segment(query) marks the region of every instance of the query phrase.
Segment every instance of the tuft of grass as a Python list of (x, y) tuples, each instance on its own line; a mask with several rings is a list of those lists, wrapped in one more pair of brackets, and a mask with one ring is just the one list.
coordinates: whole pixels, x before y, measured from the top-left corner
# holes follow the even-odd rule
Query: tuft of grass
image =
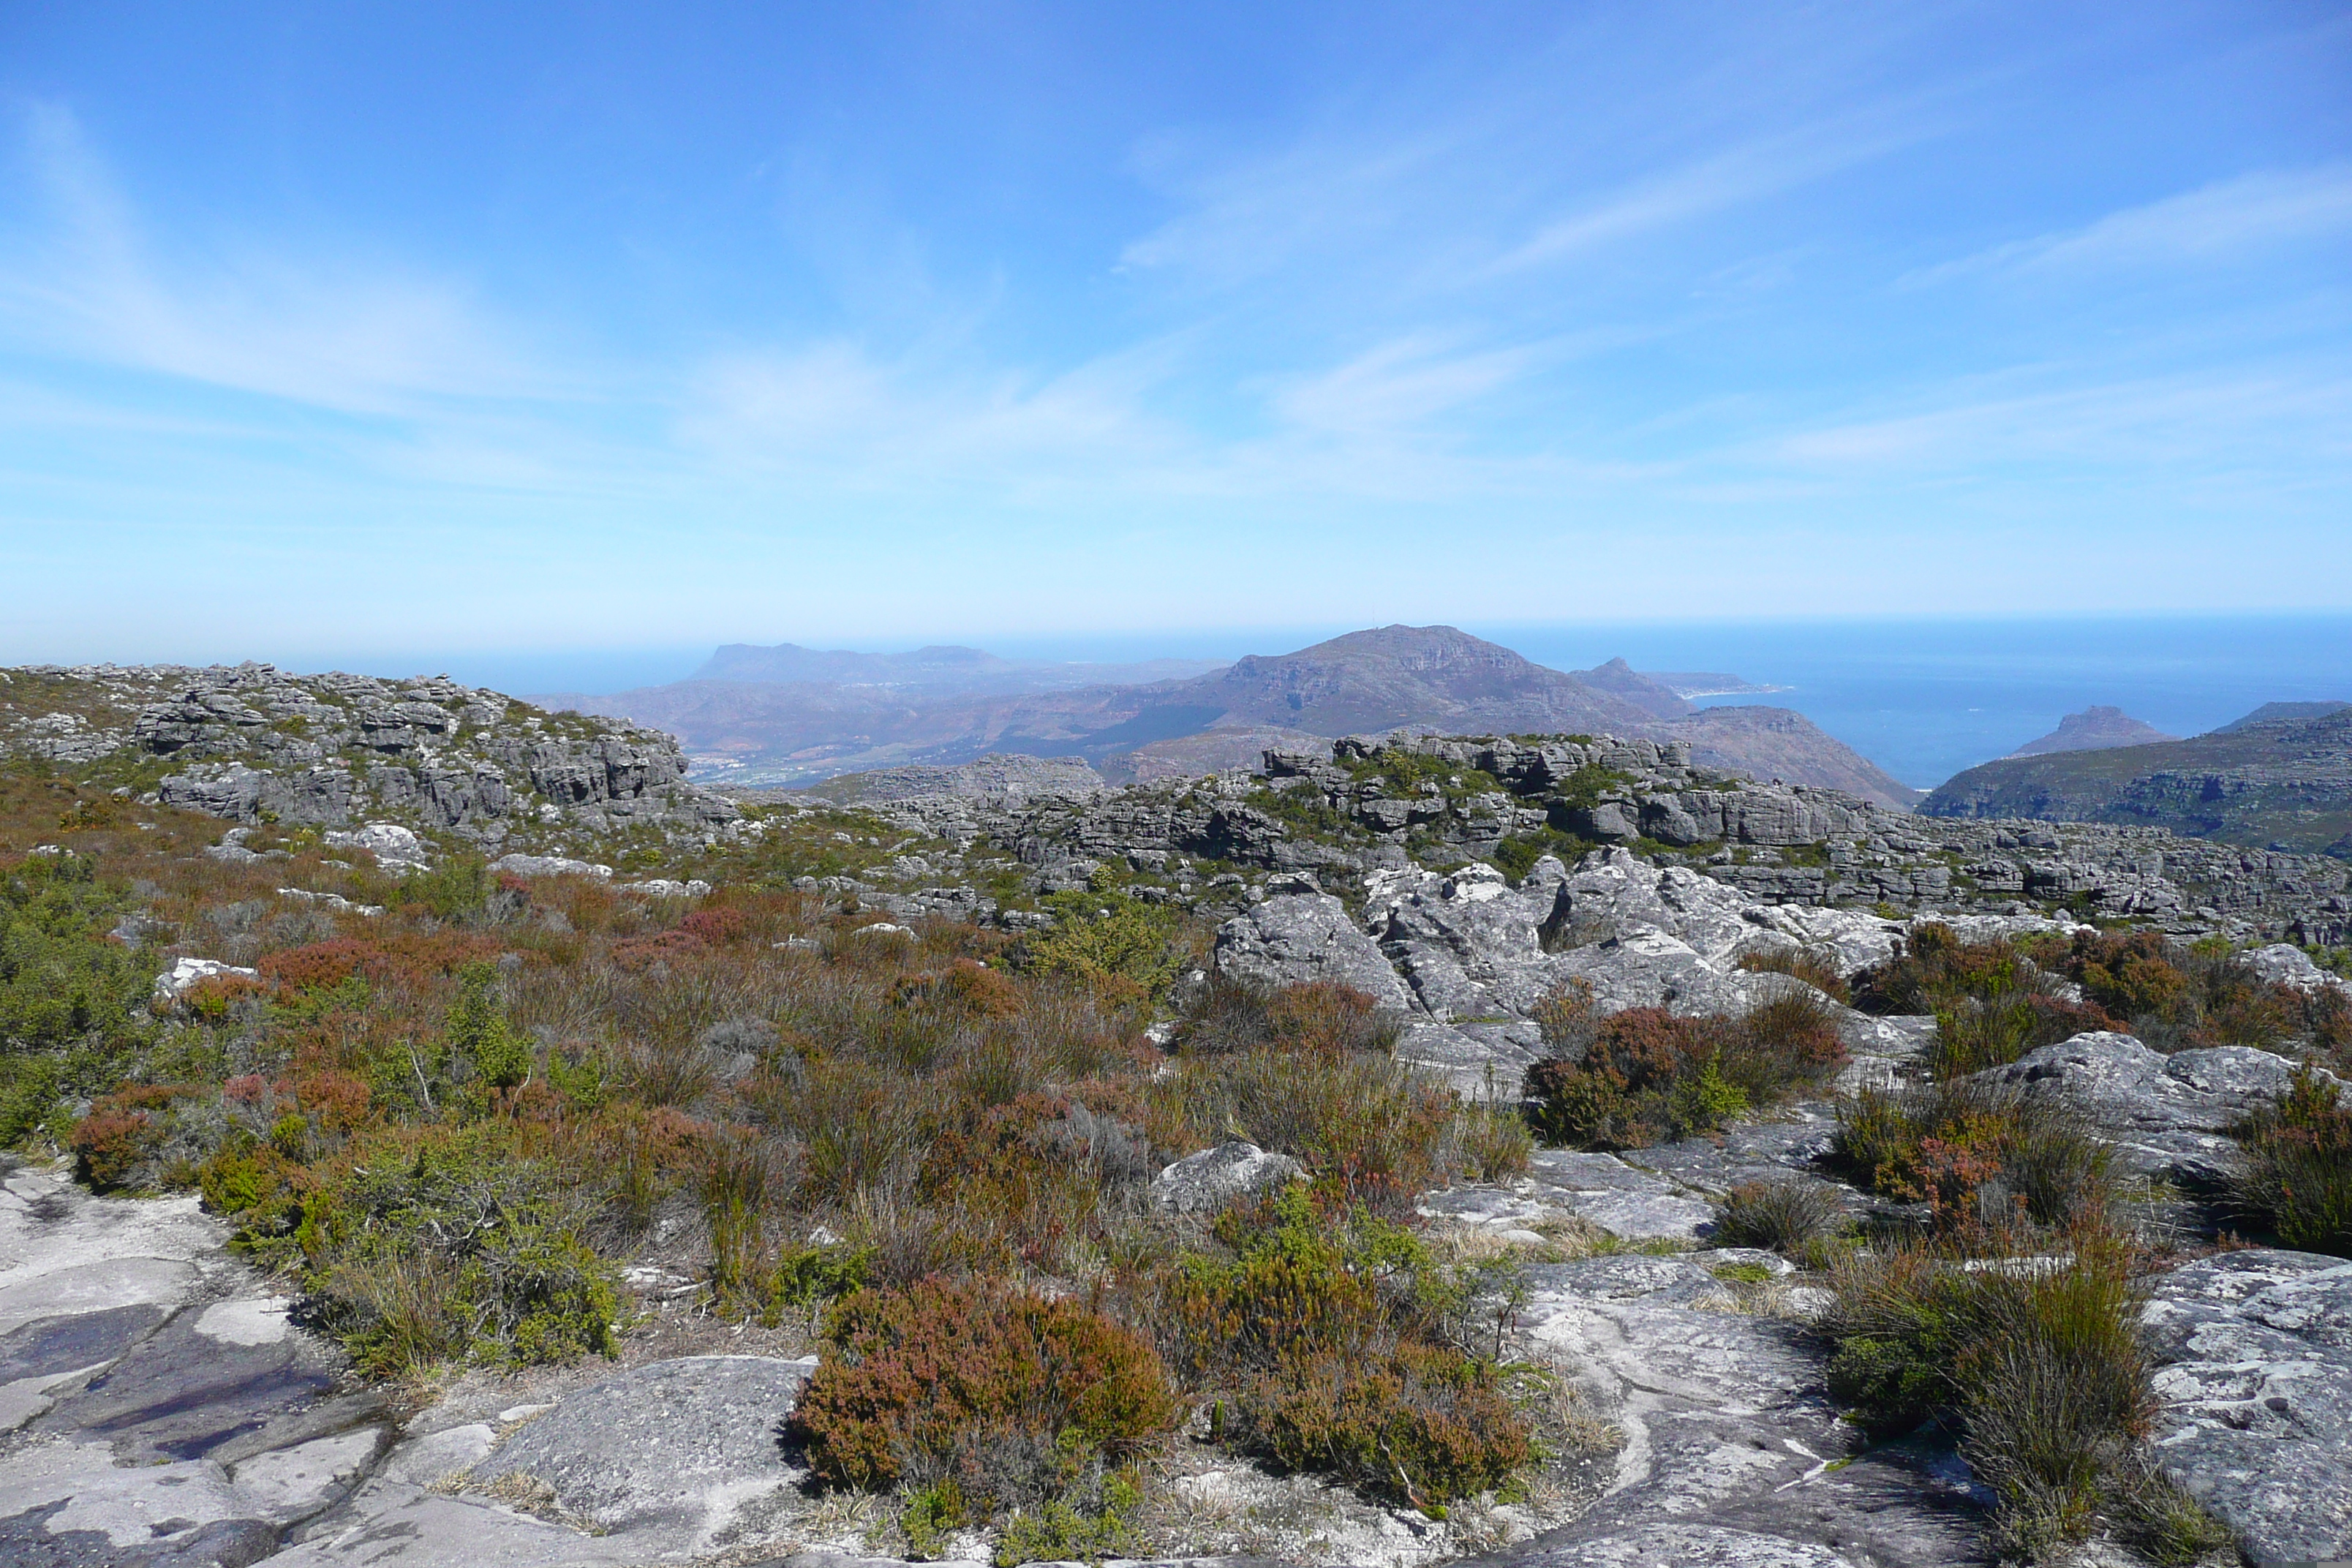
[(1829, 1370), (1830, 1391), (1866, 1430), (1895, 1436), (1937, 1415), (1958, 1426), (1964, 1456), (2000, 1501), (1997, 1530), (2009, 1553), (2038, 1558), (2088, 1533), (2105, 1511), (2128, 1517), (2143, 1491), (2137, 1458), (2154, 1410), (2149, 1362), (2137, 1334), (2137, 1300), (2127, 1250), (2112, 1234), (2086, 1226), (2057, 1238), (2013, 1232), (2006, 1247), (1966, 1250), (1940, 1241), (1852, 1255), (1832, 1270), (1836, 1301), (1822, 1326), (1835, 1346)]
[(1799, 946), (1786, 946), (1742, 954), (1737, 964), (1740, 970), (1754, 973), (1774, 973), (1789, 975), (1808, 984), (1841, 1004), (1852, 1002), (1851, 991), (1833, 953)]
[(2336, 1085), (2307, 1067), (2299, 1070), (2276, 1102), (2258, 1109), (2234, 1131), (2242, 1152), (2231, 1187), (2234, 1202), (2252, 1223), (2271, 1231), (2284, 1247), (2352, 1257), (2352, 1110), (2340, 1102)]
[(1845, 1217), (1835, 1189), (1819, 1182), (1756, 1181), (1733, 1188), (1717, 1207), (1710, 1240), (1717, 1246), (1768, 1248), (1792, 1257), (1809, 1256), (1818, 1241), (1841, 1228)]

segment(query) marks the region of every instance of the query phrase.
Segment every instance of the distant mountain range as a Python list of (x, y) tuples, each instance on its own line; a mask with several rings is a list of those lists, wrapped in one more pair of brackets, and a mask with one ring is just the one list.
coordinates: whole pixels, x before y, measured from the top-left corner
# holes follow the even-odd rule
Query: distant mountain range
[[(1316, 743), (1339, 735), (1410, 730), (1459, 733), (1582, 732), (1689, 740), (1701, 767), (1840, 789), (1906, 809), (1919, 795), (1791, 710), (1769, 708), (1697, 709), (1668, 682), (1633, 671), (1622, 658), (1578, 673), (1552, 669), (1450, 626), (1392, 626), (1353, 633), (1285, 655), (1247, 657), (1219, 669), (1162, 673), (1160, 666), (1044, 666), (1001, 659), (976, 649), (941, 647), (883, 656), (730, 646), (685, 682), (602, 696), (555, 694), (532, 699), (544, 705), (628, 719), (677, 733), (697, 762), (698, 777), (745, 784), (790, 784), (899, 763), (956, 764), (992, 752), (1081, 756), (1111, 777), (1145, 778), (1254, 763), (1263, 749)], [(1715, 690), (1758, 689), (1734, 676), (1674, 677)]]
[(2195, 738), (2006, 758), (1964, 771), (1933, 791), (1918, 808), (1923, 815), (1949, 817), (2018, 817), (2162, 826), (2179, 833), (2251, 846), (2352, 857), (2352, 703), (2271, 703), (2228, 725)]

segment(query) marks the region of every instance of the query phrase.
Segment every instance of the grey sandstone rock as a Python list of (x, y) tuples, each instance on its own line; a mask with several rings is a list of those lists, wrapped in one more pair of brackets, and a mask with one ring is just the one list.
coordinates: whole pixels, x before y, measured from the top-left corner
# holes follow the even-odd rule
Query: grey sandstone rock
[(1990, 1563), (1980, 1500), (1949, 1451), (1902, 1443), (1865, 1448), (1826, 1399), (1820, 1353), (1801, 1330), (1784, 1321), (1696, 1307), (1713, 1282), (1705, 1267), (1689, 1258), (1599, 1258), (1530, 1270), (1534, 1289), (1521, 1316), (1537, 1345), (1574, 1369), (1589, 1397), (1625, 1435), (1607, 1490), (1582, 1517), (1496, 1558), (1509, 1564), (1844, 1565), (1853, 1568), (1945, 1568)]
[(1357, 928), (1339, 899), (1326, 894), (1293, 894), (1271, 898), (1218, 929), (1213, 962), (1218, 973), (1272, 985), (1328, 982), (1348, 985), (1371, 995), (1377, 1004), (1402, 1013), (1409, 1002), (1393, 971), (1371, 940)]
[(2154, 1385), (2162, 1404), (2152, 1448), (2164, 1469), (2232, 1529), (2246, 1552), (2261, 1563), (2352, 1558), (2352, 1263), (2330, 1257), (2275, 1250), (2245, 1250), (2198, 1259), (2156, 1279), (2143, 1311), (2143, 1325), (2159, 1364)]
[(1189, 1155), (1163, 1168), (1150, 1184), (1150, 1196), (1155, 1206), (1170, 1213), (1210, 1214), (1244, 1196), (1261, 1193), (1304, 1176), (1301, 1163), (1288, 1156), (1271, 1153), (1250, 1142), (1235, 1141)]
[(1539, 1148), (1531, 1157), (1529, 1174), (1512, 1183), (1466, 1184), (1422, 1196), (1418, 1208), (1423, 1215), (1509, 1230), (1530, 1230), (1566, 1220), (1581, 1220), (1630, 1241), (1695, 1241), (1712, 1218), (1713, 1209), (1704, 1199), (1667, 1177), (1637, 1167), (1612, 1154)]
[(2295, 1064), (2273, 1054), (2245, 1047), (2217, 1047), (2161, 1055), (2129, 1035), (2090, 1032), (2028, 1053), (2014, 1064), (1979, 1074), (1971, 1080), (2006, 1087), (2032, 1098), (2058, 1098), (2082, 1108), (2114, 1142), (2127, 1166), (2141, 1173), (2210, 1184), (2224, 1180), (2230, 1172), (2234, 1146), (2223, 1133), (2255, 1106), (2276, 1098), (2295, 1070)]
[(272, 1568), (602, 1568), (604, 1564), (643, 1563), (652, 1555), (635, 1544), (587, 1536), (572, 1529), (471, 1500), (437, 1494), (394, 1481), (378, 1479), (368, 1482), (345, 1506), (308, 1531), (301, 1542), (268, 1559)]
[(558, 1503), (639, 1550), (708, 1550), (726, 1533), (742, 1506), (798, 1477), (781, 1449), (778, 1436), (811, 1369), (802, 1363), (754, 1356), (698, 1356), (649, 1363), (564, 1397), (473, 1468), (477, 1486), (511, 1475), (531, 1477), (553, 1488)]

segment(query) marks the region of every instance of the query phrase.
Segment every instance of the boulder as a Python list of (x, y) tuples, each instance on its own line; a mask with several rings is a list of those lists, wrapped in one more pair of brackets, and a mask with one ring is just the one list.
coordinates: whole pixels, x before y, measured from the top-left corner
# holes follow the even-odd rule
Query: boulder
[(2242, 956), (2259, 978), (2270, 984), (2285, 985), (2307, 993), (2329, 987), (2352, 990), (2352, 983), (2320, 968), (2303, 950), (2291, 944), (2279, 943), (2254, 950)]
[(1217, 973), (1273, 986), (1328, 981), (1367, 993), (1380, 1005), (1402, 1013), (1410, 1004), (1403, 988), (1378, 946), (1353, 923), (1339, 899), (1327, 894), (1289, 894), (1270, 898), (1220, 927), (1216, 937), (1213, 962)]
[(556, 876), (574, 876), (608, 879), (613, 874), (612, 867), (567, 858), (515, 853), (503, 856), (491, 863), (492, 870), (527, 878)]
[(2004, 1086), (2032, 1098), (2058, 1097), (2076, 1105), (2115, 1142), (2127, 1168), (2142, 1173), (2210, 1184), (2227, 1178), (2235, 1145), (2223, 1134), (2257, 1105), (2273, 1100), (2285, 1089), (2297, 1065), (2272, 1053), (2235, 1047), (2184, 1051), (2166, 1057), (2129, 1035), (2094, 1031), (2028, 1053), (2013, 1064), (1978, 1074), (1970, 1080)]
[(1238, 1199), (1302, 1178), (1305, 1171), (1298, 1161), (1288, 1156), (1269, 1152), (1247, 1142), (1235, 1141), (1184, 1157), (1161, 1170), (1149, 1186), (1153, 1205), (1169, 1213), (1210, 1214)]
[(732, 1524), (741, 1507), (799, 1477), (780, 1447), (779, 1432), (812, 1368), (809, 1363), (759, 1356), (719, 1355), (680, 1358), (640, 1366), (569, 1395), (525, 1426), (473, 1470), (478, 1487), (511, 1476), (533, 1479), (552, 1488), (557, 1504), (636, 1549), (704, 1551)]

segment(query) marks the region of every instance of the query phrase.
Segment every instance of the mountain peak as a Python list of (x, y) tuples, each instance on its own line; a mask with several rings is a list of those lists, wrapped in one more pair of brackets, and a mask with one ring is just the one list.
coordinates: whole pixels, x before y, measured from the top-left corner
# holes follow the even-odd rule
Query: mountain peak
[(2056, 752), (2100, 750), (2164, 742), (2179, 739), (2127, 714), (2116, 706), (2095, 705), (2063, 718), (2053, 732), (2025, 743), (2011, 754), (2020, 757)]

